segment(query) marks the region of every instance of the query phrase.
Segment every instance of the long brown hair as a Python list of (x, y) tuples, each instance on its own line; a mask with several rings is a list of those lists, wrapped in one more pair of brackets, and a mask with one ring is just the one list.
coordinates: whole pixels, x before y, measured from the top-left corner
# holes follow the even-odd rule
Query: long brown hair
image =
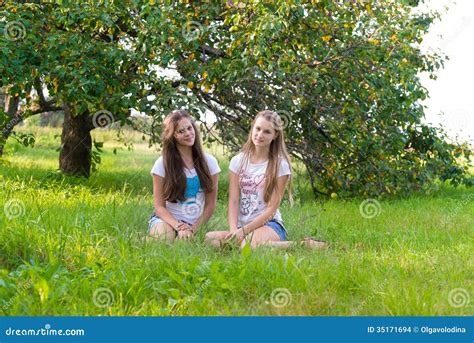
[[(272, 127), (276, 132), (276, 136), (269, 146), (269, 158), (266, 170), (264, 197), (265, 203), (268, 203), (277, 187), (278, 172), (280, 164), (280, 159), (286, 160), (291, 172), (291, 163), (284, 139), (283, 122), (279, 115), (276, 112), (268, 110), (265, 110), (258, 112), (252, 123), (248, 138), (241, 151), (243, 156), (239, 175), (248, 163), (251, 155), (255, 152), (255, 146), (253, 142), (252, 137), (254, 126), (258, 118), (263, 117), (272, 123)], [(290, 204), (293, 203), (291, 184), (292, 177), (290, 173), (287, 187)]]
[(165, 172), (163, 195), (165, 200), (172, 202), (181, 201), (185, 201), (186, 180), (186, 176), (184, 172), (184, 163), (178, 149), (176, 140), (174, 136), (178, 122), (184, 118), (189, 119), (195, 131), (195, 140), (192, 149), (192, 156), (195, 170), (196, 170), (202, 189), (207, 193), (212, 191), (213, 185), (206, 157), (203, 150), (199, 131), (191, 115), (185, 110), (176, 110), (168, 114), (164, 120), (163, 125), (162, 142), (163, 146), (162, 153)]

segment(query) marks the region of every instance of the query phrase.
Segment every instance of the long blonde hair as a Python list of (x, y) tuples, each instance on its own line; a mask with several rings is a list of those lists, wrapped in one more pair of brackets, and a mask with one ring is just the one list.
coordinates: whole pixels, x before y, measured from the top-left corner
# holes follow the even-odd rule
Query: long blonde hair
[[(253, 142), (252, 137), (254, 126), (258, 118), (262, 117), (271, 122), (273, 128), (276, 132), (276, 136), (269, 146), (269, 158), (266, 170), (265, 180), (264, 199), (265, 203), (269, 202), (277, 187), (278, 172), (281, 159), (286, 160), (289, 166), (291, 173), (291, 163), (284, 139), (283, 122), (279, 115), (276, 112), (268, 110), (264, 110), (259, 112), (258, 112), (252, 123), (248, 138), (241, 151), (243, 155), (242, 162), (240, 168), (239, 175), (241, 175), (242, 171), (246, 168), (251, 156), (255, 151), (255, 146)], [(293, 204), (291, 185), (292, 177), (290, 173), (287, 187), (290, 204)]]

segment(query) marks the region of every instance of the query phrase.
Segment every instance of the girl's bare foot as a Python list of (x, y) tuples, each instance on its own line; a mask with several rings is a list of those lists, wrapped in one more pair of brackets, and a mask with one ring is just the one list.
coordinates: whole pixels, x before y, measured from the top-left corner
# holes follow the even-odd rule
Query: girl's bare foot
[(325, 241), (322, 240), (318, 240), (310, 237), (306, 237), (302, 240), (301, 244), (306, 247), (312, 249), (324, 249), (328, 248), (329, 244)]

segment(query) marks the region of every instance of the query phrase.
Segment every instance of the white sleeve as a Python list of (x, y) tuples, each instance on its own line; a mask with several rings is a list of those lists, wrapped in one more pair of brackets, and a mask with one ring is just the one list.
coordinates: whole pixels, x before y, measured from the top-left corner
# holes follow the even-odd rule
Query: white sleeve
[(220, 172), (221, 170), (219, 166), (216, 158), (210, 154), (207, 154), (206, 152), (206, 156), (209, 169), (211, 175), (214, 175)]
[(284, 159), (283, 158), (280, 162), (280, 164), (278, 172), (278, 177), (286, 175), (290, 175), (291, 174), (291, 170), (289, 165), (287, 161)]
[(230, 162), (229, 166), (229, 170), (236, 174), (238, 174), (240, 169), (241, 159), (241, 155), (239, 152), (239, 154), (233, 157)]
[(151, 170), (151, 174), (154, 175), (158, 175), (162, 177), (165, 177), (165, 171), (164, 167), (163, 158), (161, 157), (159, 157), (157, 161), (155, 163)]

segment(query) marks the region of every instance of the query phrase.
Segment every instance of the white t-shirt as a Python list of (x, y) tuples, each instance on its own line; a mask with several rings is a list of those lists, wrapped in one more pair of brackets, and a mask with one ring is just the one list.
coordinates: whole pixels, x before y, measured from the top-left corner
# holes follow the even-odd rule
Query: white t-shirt
[[(238, 225), (242, 226), (248, 224), (258, 216), (266, 209), (267, 205), (264, 201), (264, 196), (266, 172), (268, 161), (256, 164), (248, 163), (239, 176), (240, 194), (240, 202), (238, 220)], [(231, 159), (229, 169), (236, 174), (239, 174), (240, 169), (243, 156), (243, 153), (240, 153)], [(281, 159), (278, 171), (278, 177), (291, 174), (290, 166), (286, 160)], [(278, 208), (273, 218), (274, 219), (282, 223), (281, 215)]]
[[(199, 178), (195, 168), (190, 169), (184, 168), (186, 178), (185, 201), (170, 202), (166, 201), (166, 209), (172, 214), (175, 219), (184, 221), (190, 224), (194, 224), (201, 215), (204, 209), (205, 201), (205, 193), (201, 187)], [(216, 158), (206, 152), (205, 155), (209, 169), (211, 175), (215, 175), (221, 171), (218, 165)], [(161, 158), (160, 156), (151, 170), (151, 173), (165, 178), (165, 170), (162, 156)]]

